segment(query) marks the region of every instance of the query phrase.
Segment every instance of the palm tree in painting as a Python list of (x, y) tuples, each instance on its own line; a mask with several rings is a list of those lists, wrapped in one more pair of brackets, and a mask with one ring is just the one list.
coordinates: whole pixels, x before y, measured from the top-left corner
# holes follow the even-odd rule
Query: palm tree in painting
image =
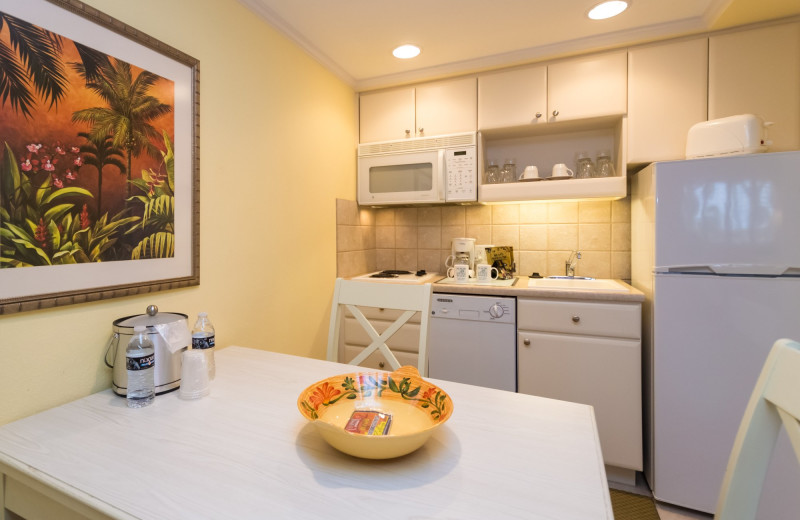
[(101, 140), (111, 135), (111, 145), (126, 151), (127, 163), (126, 173), (128, 181), (126, 198), (130, 198), (131, 163), (133, 156), (137, 157), (144, 152), (156, 159), (161, 159), (161, 151), (150, 141), (161, 136), (150, 122), (172, 111), (171, 106), (160, 102), (157, 98), (147, 93), (160, 76), (144, 70), (134, 77), (130, 65), (120, 60), (115, 61), (98, 69), (95, 74), (91, 75), (84, 64), (72, 63), (73, 68), (84, 78), (87, 88), (95, 93), (107, 103), (108, 107), (96, 107), (75, 111), (72, 116), (72, 121), (91, 124), (91, 129), (88, 133), (90, 140)]
[[(0, 31), (7, 28), (10, 44), (0, 40), (0, 97), (3, 105), (7, 100), (15, 112), (22, 113), (27, 119), (32, 116), (31, 112), (36, 102), (34, 92), (43, 98), (44, 102), (49, 102), (49, 108), (56, 106), (65, 95), (69, 85), (62, 61), (62, 38), (56, 34), (0, 11)], [(99, 68), (108, 64), (108, 57), (104, 54), (73, 41), (89, 77), (95, 76)]]
[(98, 218), (102, 213), (102, 191), (103, 171), (106, 166), (116, 166), (121, 174), (126, 174), (126, 168), (122, 161), (124, 157), (121, 149), (113, 146), (111, 136), (107, 136), (103, 138), (99, 139), (92, 138), (89, 133), (81, 132), (77, 134), (88, 142), (79, 148), (85, 164), (94, 166), (98, 171), (97, 208), (97, 212)]

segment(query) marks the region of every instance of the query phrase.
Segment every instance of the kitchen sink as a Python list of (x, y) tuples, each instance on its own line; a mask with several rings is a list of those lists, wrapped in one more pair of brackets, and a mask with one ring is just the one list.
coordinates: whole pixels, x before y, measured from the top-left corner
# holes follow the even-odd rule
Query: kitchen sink
[(531, 278), (528, 283), (528, 288), (544, 288), (549, 289), (572, 290), (611, 291), (627, 292), (628, 289), (617, 281), (609, 279), (597, 279), (581, 277), (554, 277), (550, 278)]

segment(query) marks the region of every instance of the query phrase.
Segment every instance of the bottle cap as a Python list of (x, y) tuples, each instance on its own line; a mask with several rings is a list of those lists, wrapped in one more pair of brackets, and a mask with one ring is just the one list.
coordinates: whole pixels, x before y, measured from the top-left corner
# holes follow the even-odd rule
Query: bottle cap
[(200, 312), (199, 314), (198, 312), (198, 317), (207, 317), (207, 312)]
[(135, 333), (144, 332), (146, 331), (146, 326), (142, 325), (138, 325), (134, 327), (134, 331)]

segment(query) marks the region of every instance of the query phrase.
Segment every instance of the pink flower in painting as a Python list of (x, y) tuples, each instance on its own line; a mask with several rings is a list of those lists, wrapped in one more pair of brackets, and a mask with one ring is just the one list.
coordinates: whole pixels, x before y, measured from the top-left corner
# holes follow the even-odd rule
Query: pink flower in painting
[(80, 214), (81, 229), (85, 229), (89, 227), (90, 225), (89, 216), (87, 206), (87, 204), (84, 204), (82, 210)]
[(77, 176), (75, 173), (68, 169), (65, 176), (69, 181), (74, 180), (78, 177)]
[(80, 149), (78, 147), (74, 146), (73, 145), (70, 149), (71, 153), (72, 153), (76, 154), (80, 152)]
[(47, 229), (44, 224), (43, 219), (40, 218), (39, 224), (37, 226), (35, 232), (34, 237), (39, 244), (43, 247), (46, 245), (47, 235)]
[(55, 147), (55, 151), (60, 155), (65, 155), (66, 153), (64, 149), (59, 145)]
[(55, 170), (55, 166), (51, 163), (50, 159), (47, 159), (45, 163), (42, 167), (44, 170), (49, 171), (53, 171)]
[(21, 165), (21, 169), (26, 172), (31, 171), (33, 167), (31, 163), (30, 159), (26, 159)]
[(27, 150), (32, 153), (38, 153), (38, 150), (43, 146), (40, 144), (35, 144), (33, 143), (26, 146)]
[(83, 164), (83, 158), (80, 156), (79, 156), (74, 160), (74, 164), (77, 166), (82, 166)]
[(53, 183), (56, 188), (63, 188), (63, 182), (61, 181), (62, 180), (57, 178), (55, 179), (54, 179)]

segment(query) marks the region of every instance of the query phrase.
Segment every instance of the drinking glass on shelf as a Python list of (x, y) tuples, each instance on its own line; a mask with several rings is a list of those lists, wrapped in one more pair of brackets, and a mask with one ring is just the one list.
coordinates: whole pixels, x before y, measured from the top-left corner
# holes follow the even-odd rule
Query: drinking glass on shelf
[(608, 151), (600, 151), (597, 156), (597, 168), (596, 177), (612, 177), (616, 175), (613, 163), (611, 159), (610, 155)]
[(489, 161), (489, 164), (486, 170), (485, 175), (485, 184), (493, 184), (497, 183), (502, 182), (501, 178), (501, 174), (499, 166), (493, 161)]
[(581, 152), (578, 156), (576, 165), (575, 178), (584, 179), (596, 176), (596, 172), (595, 165), (587, 152)]
[(501, 182), (506, 183), (513, 182), (517, 182), (516, 168), (515, 161), (512, 157), (512, 159), (506, 159), (501, 173)]

